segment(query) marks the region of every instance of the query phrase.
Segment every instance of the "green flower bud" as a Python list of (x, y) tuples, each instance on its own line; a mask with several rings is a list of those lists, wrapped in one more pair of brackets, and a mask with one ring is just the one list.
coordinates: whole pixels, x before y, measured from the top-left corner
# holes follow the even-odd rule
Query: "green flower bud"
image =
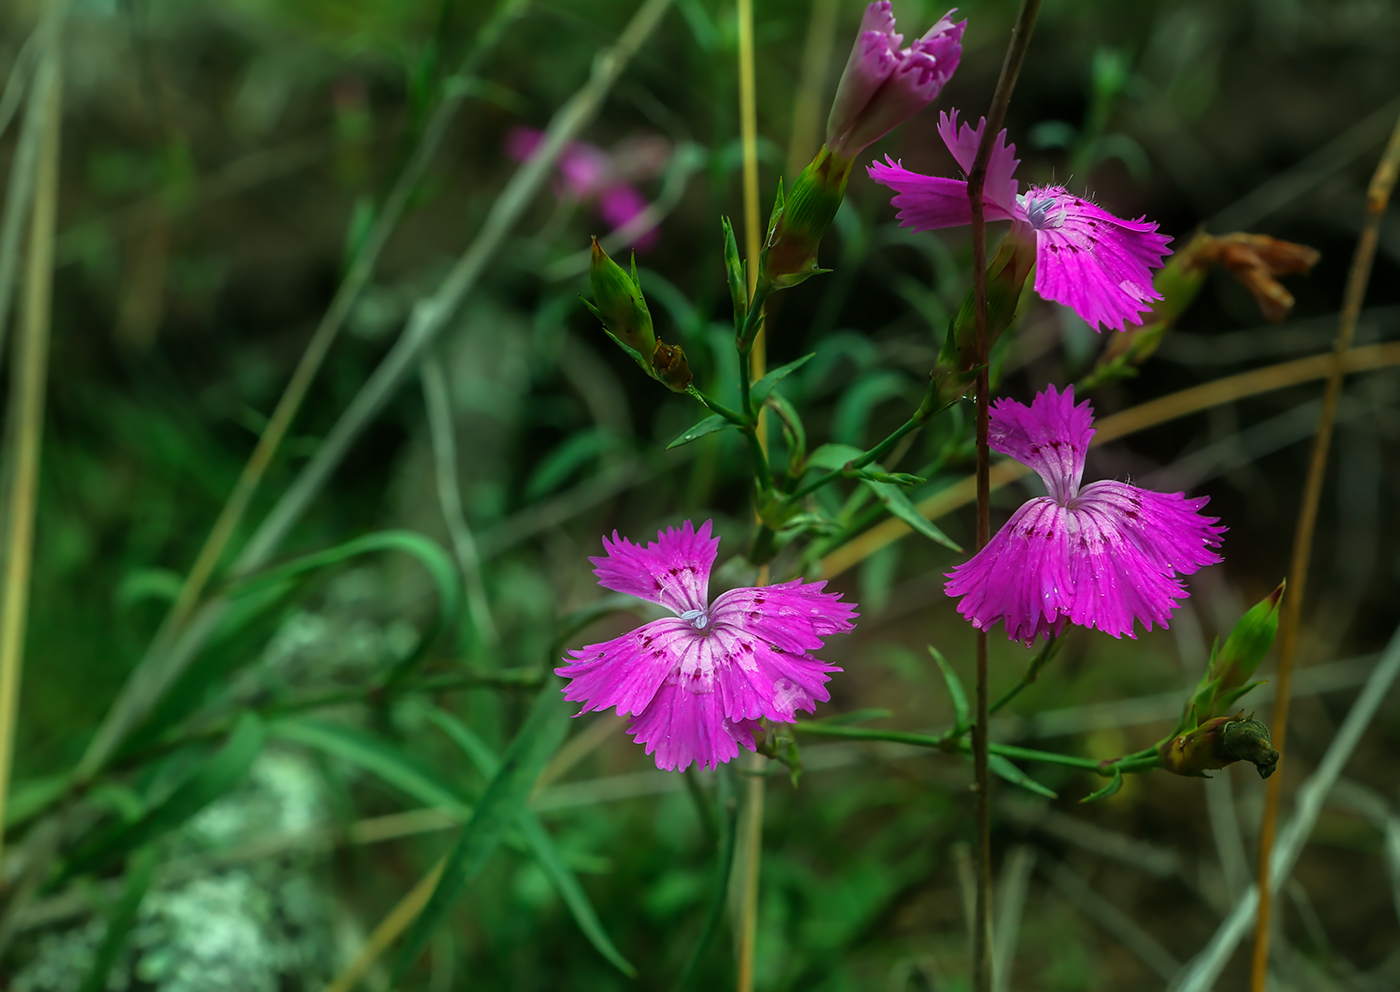
[(635, 258), (631, 277), (605, 253), (595, 236), (592, 242), (592, 262), (590, 272), (590, 281), (594, 299), (591, 309), (603, 322), (608, 331), (619, 341), (640, 355), (643, 360), (650, 360), (657, 347), (651, 316), (635, 276)]
[(1219, 717), (1208, 720), (1192, 731), (1168, 738), (1158, 746), (1163, 769), (1182, 776), (1207, 777), (1205, 771), (1223, 768), (1239, 760), (1247, 760), (1254, 764), (1262, 779), (1268, 777), (1275, 771), (1280, 755), (1272, 746), (1267, 726), (1260, 721), (1244, 718), (1242, 712), (1233, 717)]
[(1279, 609), (1287, 582), (1282, 582), (1272, 593), (1249, 610), (1241, 617), (1216, 655), (1210, 667), (1208, 678), (1220, 680), (1217, 698), (1229, 691), (1245, 685), (1265, 658), (1275, 638), (1279, 623)]
[(761, 262), (760, 278), (774, 289), (789, 288), (822, 271), (817, 265), (817, 255), (820, 242), (840, 207), (854, 159), (834, 154), (824, 145), (798, 178), (785, 199), (781, 191), (772, 216)]

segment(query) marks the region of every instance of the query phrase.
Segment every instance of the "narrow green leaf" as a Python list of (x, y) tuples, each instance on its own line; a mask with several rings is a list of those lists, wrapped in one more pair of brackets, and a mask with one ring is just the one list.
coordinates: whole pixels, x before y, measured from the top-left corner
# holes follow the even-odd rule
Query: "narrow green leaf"
[(66, 792), (70, 778), (66, 773), (13, 782), (11, 786), (5, 808), (5, 829), (12, 829), (42, 812)]
[(461, 795), (430, 767), (386, 741), (353, 727), (306, 718), (289, 718), (277, 721), (269, 726), (270, 736), (317, 750), (370, 772), (409, 796), (431, 807), (448, 807), (465, 816), (469, 810)]
[(1036, 794), (1052, 799), (1058, 798), (1057, 793), (1033, 779), (1008, 759), (1000, 755), (990, 754), (988, 758), (990, 770), (1005, 780)]
[(398, 984), (460, 895), (493, 854), (511, 824), (517, 820), (542, 769), (566, 734), (566, 705), (556, 680), (550, 680), (541, 690), (525, 722), (506, 751), (499, 770), (486, 789), (449, 855), (437, 886), (426, 907), (412, 925), (393, 969), (391, 985)]
[(1109, 782), (1101, 788), (1084, 797), (1080, 802), (1086, 803), (1108, 798), (1114, 795), (1121, 789), (1123, 782), (1123, 776), (1120, 768), (1115, 765), (1113, 769), (1113, 775)]
[(172, 831), (205, 807), (228, 792), (242, 780), (262, 747), (266, 737), (266, 729), (261, 719), (253, 712), (244, 712), (224, 745), (176, 787), (165, 800), (155, 805), (134, 821), (117, 826), (100, 834), (75, 854), (64, 873), (68, 877), (99, 868)]
[[(629, 977), (636, 977), (636, 970), (614, 945), (576, 876), (562, 858), (551, 836), (535, 814), (523, 808), (516, 822), (534, 859), (569, 909), (580, 929), (599, 953)], [(499, 771), (500, 761), (489, 746), (476, 734), (450, 713), (425, 703), (415, 703), (418, 709), (464, 752), (482, 775), (492, 779)]]
[(951, 550), (961, 553), (963, 549), (923, 515), (907, 494), (896, 486), (886, 483), (864, 480), (864, 484), (871, 489), (879, 500), (893, 515), (907, 524), (918, 533)]
[(411, 671), (426, 654), (449, 622), (458, 615), (462, 592), (455, 560), (439, 544), (422, 534), (404, 530), (387, 530), (372, 533), (326, 550), (308, 555), (237, 582), (229, 588), (228, 595), (236, 599), (278, 586), (289, 580), (363, 555), (394, 550), (409, 555), (421, 565), (434, 582), (438, 598), (438, 611), (433, 623), (424, 633), (415, 648), (395, 665), (387, 678), (388, 683), (396, 682)]
[(778, 393), (770, 393), (766, 401), (767, 405), (772, 408), (779, 418), (783, 428), (790, 455), (789, 474), (796, 476), (805, 471), (807, 441), (805, 429), (801, 418), (796, 409), (788, 400)]
[(80, 992), (103, 992), (107, 987), (108, 977), (122, 951), (135, 924), (140, 905), (150, 887), (156, 865), (155, 850), (148, 846), (135, 852), (129, 859), (125, 885), (121, 897), (109, 915), (106, 930)]
[(965, 731), (970, 725), (969, 707), (965, 691), (956, 673), (941, 653), (930, 644), (928, 650), (942, 673), (955, 713), (955, 728), (958, 733)]
[(618, 448), (620, 440), (611, 430), (591, 427), (573, 434), (546, 454), (532, 472), (526, 483), (524, 494), (526, 501), (535, 501), (555, 492), (586, 466), (601, 456)]
[(754, 406), (759, 406), (763, 403), (778, 381), (786, 377), (799, 369), (814, 357), (815, 352), (774, 369), (770, 371), (751, 386), (751, 395)]
[(673, 449), (689, 443), (703, 436), (736, 426), (721, 416), (717, 414), (707, 417), (689, 428), (669, 444), (667, 446), (667, 450)]

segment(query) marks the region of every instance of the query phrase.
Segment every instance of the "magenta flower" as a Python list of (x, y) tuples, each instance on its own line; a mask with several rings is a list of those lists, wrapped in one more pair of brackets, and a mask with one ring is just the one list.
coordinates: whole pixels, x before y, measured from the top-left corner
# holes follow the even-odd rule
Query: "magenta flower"
[[(1017, 195), (1015, 145), (1007, 145), (1003, 130), (994, 143), (985, 189), (986, 219), (1013, 221), (1013, 235), (1034, 245), (1036, 266), (1035, 290), (1041, 297), (1068, 306), (1092, 326), (1123, 330), (1126, 321), (1141, 325), (1141, 315), (1151, 310), (1150, 301), (1163, 298), (1154, 288), (1150, 269), (1161, 268), (1170, 239), (1156, 233), (1158, 225), (1141, 217), (1132, 221), (1120, 219), (1060, 186), (1030, 187), (1025, 194)], [(869, 176), (898, 192), (893, 199), (901, 225), (922, 231), (971, 224), (971, 209), (965, 181), (913, 173), (887, 157), (887, 163), (871, 163)], [(963, 171), (971, 170), (986, 122), (959, 126), (956, 112), (940, 114), (939, 134)]]
[[(647, 208), (649, 202), (629, 181), (648, 179), (660, 172), (670, 155), (670, 147), (663, 139), (643, 140), (623, 144), (612, 153), (585, 142), (571, 142), (562, 150), (555, 168), (560, 180), (555, 190), (557, 196), (593, 204), (600, 218), (614, 231), (629, 224)], [(534, 155), (543, 138), (543, 132), (531, 128), (515, 127), (506, 136), (506, 152), (514, 161), (525, 162)], [(633, 238), (630, 247), (645, 252), (659, 241), (659, 229), (651, 227)]]
[(1135, 637), (1133, 623), (1139, 619), (1150, 632), (1154, 622), (1165, 628), (1171, 613), (1188, 594), (1179, 577), (1222, 560), (1213, 550), (1225, 529), (1199, 512), (1209, 499), (1153, 492), (1120, 482), (1102, 481), (1080, 486), (1088, 446), (1094, 432), (1089, 401), (1075, 407), (1072, 387), (1058, 394), (1052, 385), (1035, 397), (1030, 407), (1004, 398), (993, 406), (990, 427), (990, 447), (1032, 467), (1043, 480), (1049, 495), (1028, 500), (973, 558), (948, 573), (947, 595), (963, 598), (957, 610), (980, 630), (1004, 620), (1009, 638), (1031, 645), (1038, 636), (1058, 635), (1067, 621), (1113, 635)]
[(616, 535), (603, 541), (607, 556), (591, 558), (600, 586), (662, 605), (676, 614), (644, 625), (619, 638), (573, 651), (556, 673), (572, 680), (564, 690), (566, 700), (585, 702), (580, 713), (616, 707), (618, 714), (636, 717), (628, 730), (664, 770), (685, 770), (693, 761), (708, 769), (737, 757), (740, 744), (752, 752), (760, 718), (794, 723), (796, 710), (814, 711), (815, 702), (828, 700), (827, 673), (841, 670), (810, 655), (828, 635), (853, 629), (854, 608), (836, 594), (822, 593), (824, 582), (804, 583), (800, 580), (764, 587), (732, 589), (709, 602), (706, 589), (720, 539), (711, 537), (709, 520), (696, 532), (688, 520), (682, 528), (660, 531), (657, 542), (642, 547)]
[(904, 36), (895, 32), (896, 25), (889, 0), (879, 0), (866, 7), (858, 35), (841, 78), (827, 124), (826, 144), (833, 152), (849, 159), (934, 100), (958, 67), (966, 22), (952, 23), (954, 8), (907, 48), (901, 48)]

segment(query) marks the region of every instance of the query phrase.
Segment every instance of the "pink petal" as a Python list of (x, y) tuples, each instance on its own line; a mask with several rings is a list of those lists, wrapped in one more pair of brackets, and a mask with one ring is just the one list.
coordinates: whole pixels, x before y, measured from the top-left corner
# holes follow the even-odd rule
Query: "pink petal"
[[(598, 212), (612, 230), (616, 230), (631, 222), (647, 208), (648, 203), (644, 196), (635, 188), (625, 184), (617, 184), (603, 191), (598, 201)], [(645, 251), (654, 246), (659, 239), (659, 231), (653, 226), (642, 232), (632, 239), (630, 246), (640, 251)]]
[[(1013, 176), (1020, 162), (1015, 157), (1015, 146), (1006, 143), (1007, 132), (1003, 128), (993, 143), (984, 190), (986, 204), (997, 206), (1006, 216), (993, 217), (989, 212), (988, 219), (1009, 219), (1017, 214), (1016, 196), (1018, 184)], [(976, 128), (958, 121), (958, 110), (940, 112), (938, 131), (948, 149), (966, 175), (971, 172), (986, 124), (984, 117)]]
[[(898, 46), (902, 38), (898, 35), (891, 36), (881, 30), (863, 30), (857, 37), (838, 85), (828, 118), (826, 139), (827, 145), (836, 146), (843, 136), (856, 127), (862, 112), (874, 94), (900, 64)], [(893, 28), (893, 18), (889, 17), (889, 24)]]
[(722, 644), (729, 663), (717, 671), (716, 683), (721, 697), (722, 711), (730, 720), (767, 718), (781, 722), (794, 722), (797, 709), (813, 712), (817, 701), (827, 701), (830, 697), (825, 685), (829, 680), (829, 673), (842, 670), (808, 654), (789, 652), (753, 636), (717, 628), (712, 636)]
[(785, 583), (755, 588), (739, 588), (727, 591), (716, 598), (710, 610), (710, 621), (716, 630), (726, 630), (759, 638), (790, 652), (804, 653), (822, 647), (824, 637), (853, 630), (854, 604), (842, 602), (840, 594), (823, 592), (825, 582), (804, 583), (800, 579)]
[[(907, 170), (888, 156), (885, 163), (873, 162), (867, 169), (872, 179), (896, 191), (891, 203), (899, 210), (897, 216), (901, 226), (921, 231), (971, 224), (971, 209), (965, 181), (923, 175)], [(988, 221), (1014, 219), (1012, 214), (988, 200), (985, 213)]]
[(566, 665), (555, 669), (555, 673), (572, 681), (563, 691), (566, 699), (586, 703), (579, 713), (616, 707), (618, 715), (642, 713), (666, 678), (680, 669), (687, 656), (699, 653), (697, 642), (705, 639), (689, 622), (676, 618), (662, 618), (613, 640), (569, 651)]
[(673, 680), (661, 688), (646, 711), (633, 721), (628, 731), (638, 743), (646, 745), (646, 753), (654, 756), (658, 769), (684, 771), (694, 762), (710, 770), (737, 757), (740, 744), (751, 751), (755, 750), (753, 734), (761, 728), (756, 720), (731, 721), (723, 715), (719, 694), (715, 692), (694, 692)]
[(657, 542), (641, 546), (621, 537), (615, 532), (611, 541), (604, 536), (603, 543), (607, 556), (591, 558), (599, 584), (606, 588), (662, 605), (678, 614), (706, 608), (709, 574), (717, 553), (719, 538), (710, 538), (711, 522), (706, 520), (697, 533), (689, 520), (680, 528), (670, 528), (659, 533)]
[(537, 129), (520, 126), (510, 128), (508, 132), (505, 141), (506, 152), (511, 159), (518, 162), (523, 162), (531, 158), (542, 141), (545, 133)]
[(989, 443), (992, 448), (1033, 468), (1041, 478), (1050, 494), (1058, 502), (1065, 505), (1077, 491), (1082, 475), (1087, 451), (1094, 432), (1092, 407), (1087, 400), (1075, 407), (1072, 385), (1059, 393), (1053, 385), (1036, 395), (1029, 407), (1009, 398), (1001, 398), (993, 405), (989, 427)]
[(557, 163), (557, 168), (569, 192), (577, 198), (584, 199), (598, 194), (609, 182), (613, 173), (613, 164), (610, 156), (603, 150), (587, 143), (574, 142), (566, 146)]
[(1178, 575), (1190, 574), (1221, 559), (1214, 551), (1223, 529), (1197, 511), (1207, 501), (1145, 491), (1124, 483), (1100, 482), (1087, 487), (1065, 508), (1049, 497), (1036, 497), (1022, 506), (979, 554), (950, 573), (945, 592), (963, 598), (957, 610), (981, 630), (1003, 620), (1010, 638), (1029, 644), (1067, 620), (1079, 626), (1094, 627), (1115, 637), (1135, 637), (1134, 622), (1139, 621), (1150, 631), (1154, 623), (1164, 627), (1187, 592)]
[(1067, 512), (1049, 497), (1038, 497), (1026, 502), (973, 558), (950, 571), (944, 592), (953, 597), (962, 597), (957, 611), (983, 631), (1004, 620), (1008, 638), (1028, 644), (1063, 625), (1063, 617), (1068, 613), (1070, 588), (1069, 549), (1063, 517)]
[(1171, 239), (1156, 233), (1158, 225), (1140, 218), (1134, 222), (1117, 218), (1088, 201), (1068, 194), (1062, 187), (1030, 188), (1022, 199), (1026, 202), (1051, 203), (1041, 208), (1047, 225), (1036, 224), (1037, 250), (1036, 292), (1042, 297), (1068, 306), (1092, 326), (1122, 330), (1127, 322), (1142, 324), (1142, 314), (1151, 310), (1150, 301), (1162, 298), (1153, 287), (1151, 270), (1162, 266)]

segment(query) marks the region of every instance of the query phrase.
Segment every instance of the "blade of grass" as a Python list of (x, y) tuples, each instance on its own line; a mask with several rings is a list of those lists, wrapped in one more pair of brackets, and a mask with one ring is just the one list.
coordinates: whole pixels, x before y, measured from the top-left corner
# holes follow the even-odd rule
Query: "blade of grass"
[(392, 984), (400, 982), (463, 891), (495, 851), (510, 824), (518, 820), (538, 776), (564, 736), (567, 728), (565, 704), (556, 679), (550, 681), (540, 692), (525, 721), (505, 753), (498, 773), (493, 777), (447, 858), (441, 877), (425, 907), (412, 924), (394, 965)]
[[(468, 81), (511, 23), (524, 12), (525, 0), (502, 0), (454, 78), (445, 83), (443, 97), (377, 216), (373, 226), (301, 358), (268, 423), (185, 580), (181, 590), (141, 663), (130, 677), (84, 755), (76, 773), (79, 780), (87, 780), (107, 762), (129, 730), (144, 717), (164, 689), (184, 669), (180, 659), (166, 660), (174, 653), (176, 632), (187, 622), (225, 552), (275, 454), (284, 439), (314, 379), (353, 306), (373, 274), (378, 259), (468, 91)], [(259, 566), (260, 560), (241, 571), (245, 573)]]
[(346, 967), (324, 988), (323, 992), (350, 992), (384, 952), (420, 914), (438, 885), (446, 864), (445, 856), (410, 890), (372, 932), (365, 944)]
[(119, 900), (108, 917), (106, 930), (80, 992), (103, 992), (108, 986), (108, 977), (122, 951), (135, 924), (140, 906), (152, 882), (156, 866), (156, 852), (149, 846), (133, 853), (129, 860), (125, 886)]
[[(1270, 728), (1274, 748), (1285, 754), (1289, 701), (1289, 690), (1316, 523), (1333, 431), (1345, 373), (1346, 360), (1369, 283), (1380, 232), (1380, 224), (1400, 172), (1400, 120), (1396, 121), (1389, 141), (1369, 185), (1363, 230), (1355, 251), (1345, 293), (1333, 355), (1296, 526), (1289, 577), (1290, 595), (1285, 598), (1278, 636), (1279, 650), (1275, 679), (1279, 693)], [(1275, 775), (1269, 780), (1260, 832), (1257, 883), (1259, 897), (1251, 975), (1251, 992), (1264, 992), (1267, 986), (1271, 915), (1270, 859), (1275, 836), (1284, 775)]]
[(421, 374), (426, 409), (435, 461), (435, 474), (440, 506), (464, 581), (468, 608), (476, 635), (482, 648), (493, 648), (498, 642), (498, 635), (483, 581), (479, 551), (464, 512), (458, 480), (458, 461), (455, 433), (447, 384), (441, 361), (436, 354), (430, 354), (423, 362)]
[(53, 241), (58, 192), (62, 93), (60, 32), (64, 5), (55, 2), (46, 16), (44, 50), (31, 98), (40, 109), (42, 122), (34, 186), (24, 301), (12, 377), (5, 450), (9, 473), (4, 509), (4, 587), (0, 597), (0, 824), (4, 823), (4, 805), (8, 793), (26, 627), (49, 345)]
[[(580, 929), (599, 953), (628, 977), (637, 978), (636, 969), (619, 951), (608, 934), (576, 876), (564, 861), (552, 838), (537, 816), (528, 809), (522, 809), (516, 822), (536, 863), (569, 909)], [(452, 715), (437, 707), (423, 704), (418, 709), (462, 750), (482, 774), (489, 779), (499, 772), (500, 760), (488, 745)]]

